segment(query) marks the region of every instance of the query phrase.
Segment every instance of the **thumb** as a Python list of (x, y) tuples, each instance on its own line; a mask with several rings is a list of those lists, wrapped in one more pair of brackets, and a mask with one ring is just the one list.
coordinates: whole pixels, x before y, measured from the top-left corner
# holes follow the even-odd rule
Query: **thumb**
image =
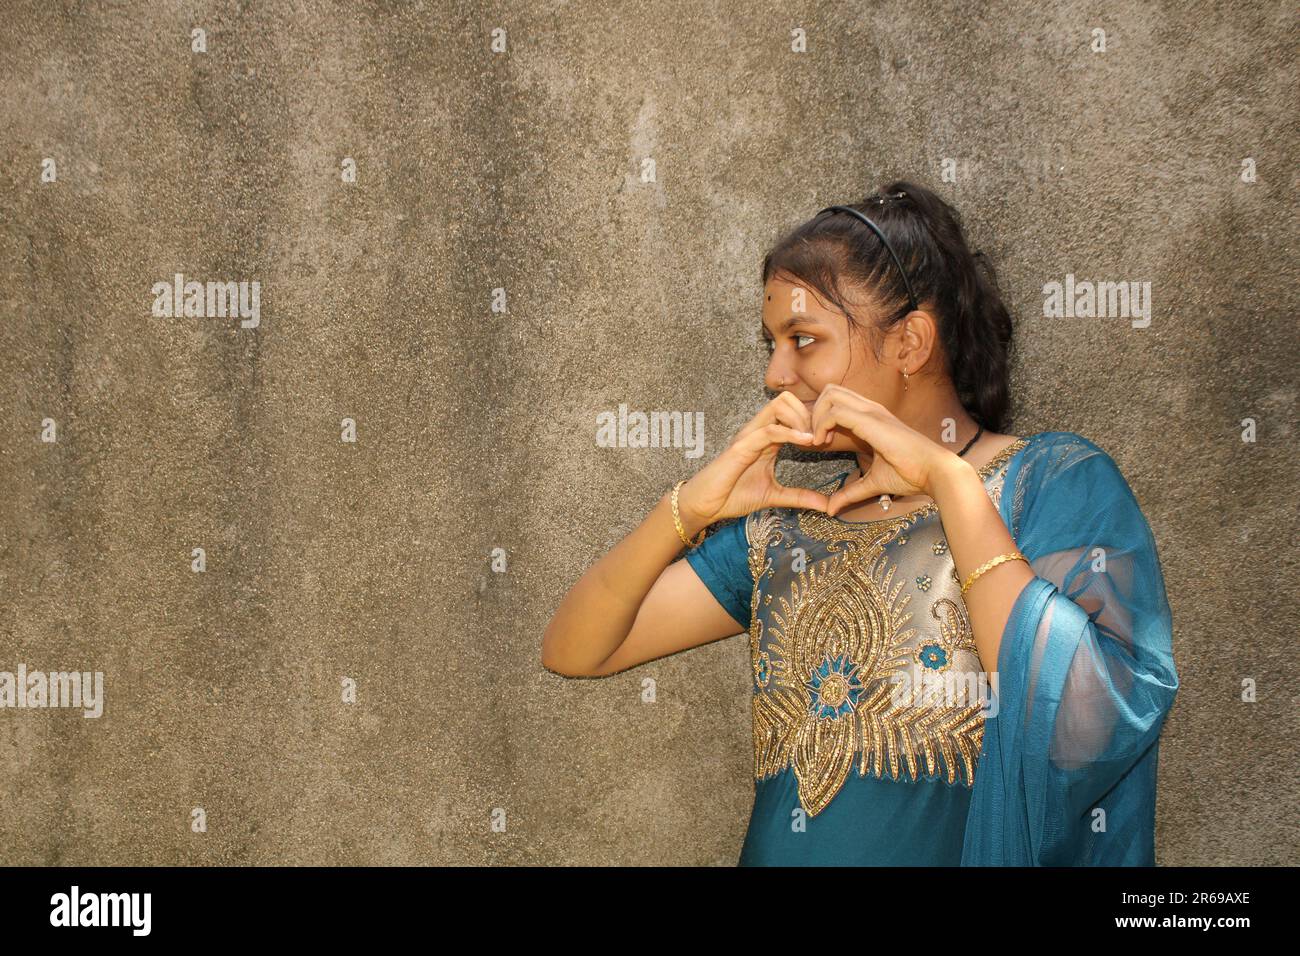
[(778, 485), (771, 495), (772, 506), (827, 512), (830, 500), (826, 496), (810, 489), (800, 488), (794, 488)]
[(827, 513), (832, 516), (853, 504), (867, 500), (885, 493), (875, 480), (869, 474), (850, 483), (833, 493), (828, 500), (828, 506)]

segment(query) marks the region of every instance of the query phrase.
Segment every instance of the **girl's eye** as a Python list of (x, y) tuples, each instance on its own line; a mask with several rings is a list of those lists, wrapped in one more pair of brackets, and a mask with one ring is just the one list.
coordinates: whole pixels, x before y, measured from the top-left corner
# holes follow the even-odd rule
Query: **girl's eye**
[[(801, 349), (805, 348), (807, 344), (811, 344), (817, 340), (814, 337), (806, 335), (795, 335), (796, 349)], [(769, 354), (773, 352), (775, 348), (775, 340), (767, 338), (763, 340), (763, 347)]]

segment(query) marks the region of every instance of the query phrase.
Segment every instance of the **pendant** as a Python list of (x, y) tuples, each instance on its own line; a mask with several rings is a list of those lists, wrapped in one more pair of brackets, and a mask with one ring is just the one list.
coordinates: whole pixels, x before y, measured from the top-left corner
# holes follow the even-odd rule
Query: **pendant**
[(884, 511), (888, 511), (891, 503), (891, 499), (889, 495), (886, 494), (881, 496), (879, 500), (880, 506)]

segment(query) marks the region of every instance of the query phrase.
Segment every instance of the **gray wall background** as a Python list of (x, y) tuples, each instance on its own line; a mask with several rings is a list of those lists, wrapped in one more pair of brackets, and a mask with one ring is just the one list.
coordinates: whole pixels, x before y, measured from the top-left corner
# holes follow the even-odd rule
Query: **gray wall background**
[[(1162, 864), (1297, 864), (1296, 286), (1297, 16), (1293, 4), (571, 3), (4, 3), (0, 48), (0, 214), (3, 536), (0, 540), (0, 667), (105, 672), (105, 714), (95, 721), (66, 710), (0, 710), (0, 862), (27, 864), (735, 863), (752, 799), (747, 650), (740, 636), (596, 681), (562, 679), (539, 666), (540, 635), (565, 588), (649, 511), (660, 493), (713, 457), (763, 401), (758, 262), (778, 233), (832, 202), (856, 201), (889, 176), (915, 177), (949, 196), (996, 265), (1019, 323), (1014, 434), (1071, 429), (1094, 439), (1119, 462), (1156, 532), (1173, 613), (1181, 692), (1162, 739), (1158, 847)], [(594, 415), (628, 407), (705, 412), (706, 458), (687, 460), (680, 449), (596, 448)], [(188, 278), (261, 282), (261, 320), (152, 317), (150, 287), (179, 271)], [(1153, 320), (1042, 318), (1044, 282), (1078, 279), (1152, 282)], [(341, 677), (358, 681), (358, 703), (340, 702)], [(356, 418), (358, 442), (339, 441), (342, 418)], [(190, 52), (191, 28), (206, 30), (208, 52)], [(1241, 442), (1241, 419), (1258, 421), (1258, 442)], [(193, 547), (207, 549), (207, 572), (189, 570)], [(790, 52), (793, 29), (807, 31), (808, 53)], [(341, 182), (342, 158), (357, 160), (357, 182)], [(207, 833), (191, 832), (192, 808), (206, 810)], [(509, 570), (492, 573), (491, 549), (504, 548)], [(1107, 52), (1089, 51), (1094, 27), (1106, 30)], [(57, 443), (39, 440), (44, 418), (57, 421)], [(57, 161), (57, 182), (40, 182), (44, 158)], [(941, 182), (942, 159), (956, 160), (957, 182)], [(506, 289), (507, 312), (492, 312), (492, 289)], [(489, 49), (496, 27), (507, 30), (507, 52)], [(1245, 678), (1257, 682), (1257, 702), (1240, 701)], [(794, 461), (790, 481), (820, 467)]]

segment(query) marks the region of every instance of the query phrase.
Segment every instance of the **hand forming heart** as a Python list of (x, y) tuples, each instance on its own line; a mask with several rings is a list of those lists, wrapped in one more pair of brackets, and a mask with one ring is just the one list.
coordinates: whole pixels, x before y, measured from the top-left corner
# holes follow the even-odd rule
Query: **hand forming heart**
[[(765, 507), (788, 507), (817, 510), (833, 515), (854, 503), (880, 495), (930, 494), (931, 477), (950, 452), (905, 424), (882, 405), (841, 386), (832, 385), (823, 390), (811, 409), (789, 391), (781, 392), (739, 431), (728, 448), (679, 489), (679, 513), (688, 534), (725, 518), (747, 514)], [(792, 444), (812, 450), (830, 444), (833, 431), (847, 436), (869, 462), (865, 476), (828, 496), (809, 489), (786, 487), (776, 480), (775, 464), (781, 445)]]
[(814, 447), (830, 443), (833, 430), (849, 436), (869, 457), (869, 464), (862, 478), (848, 483), (830, 496), (826, 513), (834, 515), (855, 503), (882, 495), (898, 496), (919, 494), (931, 496), (931, 479), (945, 454), (953, 453), (901, 421), (883, 405), (840, 385), (829, 385), (822, 392), (810, 412)]

